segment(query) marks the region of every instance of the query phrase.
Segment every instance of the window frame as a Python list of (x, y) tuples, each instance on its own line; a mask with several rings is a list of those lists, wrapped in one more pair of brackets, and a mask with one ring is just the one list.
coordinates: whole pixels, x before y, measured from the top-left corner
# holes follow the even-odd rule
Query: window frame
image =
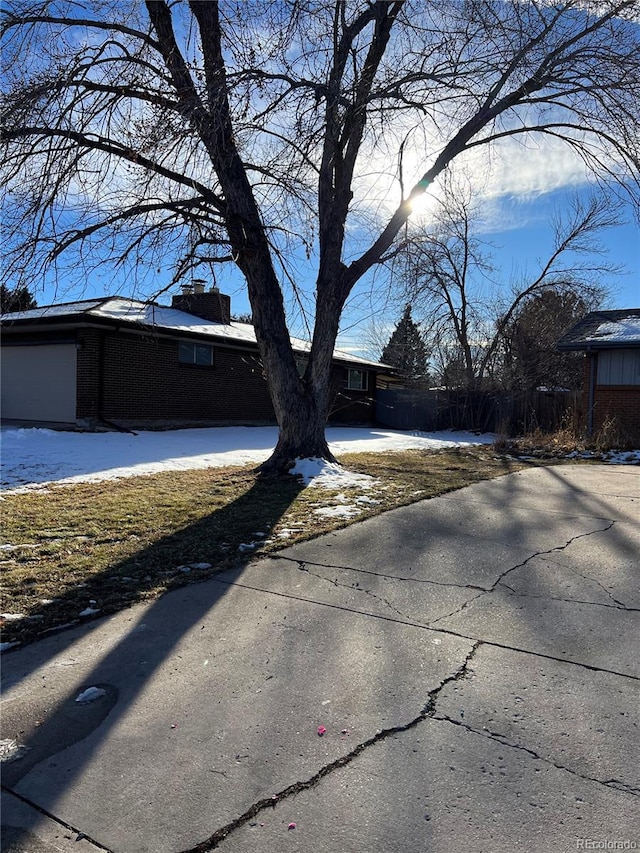
[[(347, 390), (366, 392), (368, 389), (368, 380), (369, 378), (368, 371), (362, 368), (347, 368)], [(353, 384), (352, 377), (355, 374), (359, 374), (361, 378), (361, 382), (357, 384)]]
[(634, 387), (640, 387), (640, 349), (630, 348), (615, 348), (601, 350), (598, 355), (598, 363), (596, 383), (598, 387), (613, 387), (617, 386)]
[[(179, 364), (191, 367), (203, 367), (205, 368), (214, 366), (214, 345), (192, 341), (182, 340), (178, 342), (177, 356)], [(209, 361), (198, 360), (198, 351), (202, 352), (206, 349), (209, 356)], [(186, 348), (190, 348), (192, 352), (192, 359), (183, 358)]]

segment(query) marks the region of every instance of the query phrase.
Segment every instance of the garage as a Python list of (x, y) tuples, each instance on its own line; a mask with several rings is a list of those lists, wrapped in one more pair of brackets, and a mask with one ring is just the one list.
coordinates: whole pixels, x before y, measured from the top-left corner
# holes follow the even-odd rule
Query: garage
[(76, 422), (76, 368), (77, 352), (75, 343), (24, 345), (19, 346), (3, 345), (2, 350), (1, 375), (1, 399), (3, 419), (72, 423)]

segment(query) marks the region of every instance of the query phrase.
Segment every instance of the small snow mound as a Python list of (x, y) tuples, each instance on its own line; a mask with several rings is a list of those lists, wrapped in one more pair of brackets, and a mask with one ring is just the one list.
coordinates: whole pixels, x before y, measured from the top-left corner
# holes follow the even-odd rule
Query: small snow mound
[(0, 740), (0, 762), (7, 763), (18, 760), (29, 751), (29, 747), (13, 739), (9, 738)]
[(100, 608), (87, 607), (78, 614), (81, 617), (86, 617), (94, 615), (100, 612)]
[(81, 704), (87, 704), (99, 700), (107, 694), (105, 689), (92, 686), (83, 691), (76, 697), (75, 702)]
[(372, 476), (352, 472), (344, 469), (341, 465), (316, 457), (301, 459), (297, 459), (294, 466), (290, 471), (292, 475), (301, 477), (306, 486), (311, 485), (326, 488), (345, 488), (351, 486), (365, 488), (373, 486), (376, 481)]
[(609, 464), (640, 464), (640, 450), (628, 451), (620, 451), (612, 450), (603, 455), (603, 460)]
[(314, 510), (315, 514), (321, 517), (330, 518), (352, 518), (360, 514), (361, 509), (353, 505), (341, 505), (337, 506), (325, 507)]

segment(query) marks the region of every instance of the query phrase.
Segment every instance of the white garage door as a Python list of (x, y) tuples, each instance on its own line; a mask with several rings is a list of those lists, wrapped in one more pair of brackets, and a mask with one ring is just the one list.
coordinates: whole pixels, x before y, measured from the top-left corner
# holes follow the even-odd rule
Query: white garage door
[(54, 345), (20, 346), (3, 346), (1, 353), (1, 393), (2, 417), (8, 419), (62, 422), (76, 422), (76, 362), (77, 354), (75, 344)]

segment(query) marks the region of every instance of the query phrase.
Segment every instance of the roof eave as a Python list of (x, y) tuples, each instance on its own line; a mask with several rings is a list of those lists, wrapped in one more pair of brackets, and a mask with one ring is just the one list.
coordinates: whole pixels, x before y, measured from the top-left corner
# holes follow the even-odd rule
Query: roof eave
[[(54, 326), (61, 331), (94, 327), (115, 330), (128, 330), (132, 332), (154, 334), (171, 338), (195, 337), (208, 340), (233, 349), (247, 349), (258, 350), (257, 341), (229, 338), (222, 333), (218, 334), (202, 331), (196, 327), (188, 329), (146, 324), (138, 321), (125, 318), (103, 317), (83, 311), (63, 316), (52, 316), (21, 318), (3, 322), (3, 333), (10, 335), (14, 331), (27, 331), (35, 333), (49, 331)], [(333, 362), (346, 367), (351, 367), (355, 369), (393, 371), (391, 366), (371, 361), (352, 359), (341, 354), (332, 356)], [(308, 355), (308, 350), (294, 345), (293, 350), (298, 355)]]
[(631, 349), (640, 347), (640, 340), (632, 340), (630, 341), (591, 341), (563, 343), (556, 344), (556, 349), (560, 351), (584, 351), (586, 352), (594, 350), (615, 349)]

